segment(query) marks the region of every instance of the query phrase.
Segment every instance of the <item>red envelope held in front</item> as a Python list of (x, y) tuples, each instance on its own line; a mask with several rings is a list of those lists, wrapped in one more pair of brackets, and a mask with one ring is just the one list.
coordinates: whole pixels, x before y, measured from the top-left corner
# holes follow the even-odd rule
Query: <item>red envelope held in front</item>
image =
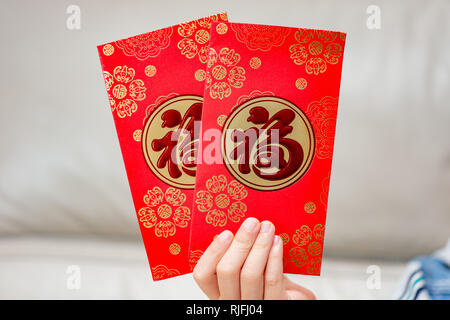
[(190, 261), (195, 263), (215, 236), (226, 228), (235, 232), (244, 219), (251, 216), (272, 221), (284, 244), (284, 272), (316, 275), (320, 275), (324, 237), (327, 204), (345, 37), (343, 33), (329, 31), (232, 23), (215, 22), (211, 26), (210, 48), (205, 79), (205, 86), (202, 119), (202, 152), (197, 169), (190, 250)]

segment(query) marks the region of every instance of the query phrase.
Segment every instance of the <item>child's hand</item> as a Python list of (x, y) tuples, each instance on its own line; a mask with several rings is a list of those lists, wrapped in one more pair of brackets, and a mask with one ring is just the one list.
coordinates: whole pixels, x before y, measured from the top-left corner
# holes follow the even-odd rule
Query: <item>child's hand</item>
[(211, 299), (315, 299), (314, 293), (288, 280), (283, 274), (283, 247), (281, 238), (274, 235), (275, 229), (273, 224), (268, 221), (259, 222), (256, 218), (248, 218), (241, 226), (234, 238), (231, 231), (224, 231), (211, 243), (198, 262), (193, 272), (194, 279), (206, 295)]

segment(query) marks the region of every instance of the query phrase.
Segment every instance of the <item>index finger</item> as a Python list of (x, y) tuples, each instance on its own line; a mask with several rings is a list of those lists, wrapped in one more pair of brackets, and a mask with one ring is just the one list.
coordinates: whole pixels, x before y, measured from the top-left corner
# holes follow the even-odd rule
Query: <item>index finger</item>
[(217, 266), (217, 271), (220, 294), (220, 298), (228, 300), (232, 299), (236, 300), (241, 298), (240, 289), (240, 277), (241, 269), (251, 249), (260, 229), (260, 222), (255, 218), (251, 217), (245, 220), (237, 232), (231, 245)]
[(214, 239), (210, 245), (205, 251), (199, 260), (193, 271), (193, 277), (202, 291), (211, 299), (218, 299), (220, 295), (216, 272), (216, 267), (228, 248), (233, 238), (232, 232), (228, 230), (225, 230)]

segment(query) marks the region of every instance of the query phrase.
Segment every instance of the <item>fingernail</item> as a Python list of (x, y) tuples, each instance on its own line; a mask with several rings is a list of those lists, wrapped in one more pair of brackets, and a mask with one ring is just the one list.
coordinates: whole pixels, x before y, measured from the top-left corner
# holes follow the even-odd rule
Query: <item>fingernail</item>
[(271, 230), (272, 226), (272, 223), (268, 221), (263, 221), (261, 224), (260, 234), (261, 233), (267, 233)]
[(232, 232), (228, 230), (226, 230), (224, 231), (218, 235), (218, 239), (223, 242), (227, 242), (231, 240), (232, 236)]
[(254, 218), (249, 218), (244, 222), (243, 226), (245, 230), (245, 231), (249, 232), (253, 232), (257, 230), (256, 229), (258, 225), (258, 220)]
[(277, 234), (274, 238), (274, 245), (279, 246), (282, 244), (282, 240), (281, 239)]

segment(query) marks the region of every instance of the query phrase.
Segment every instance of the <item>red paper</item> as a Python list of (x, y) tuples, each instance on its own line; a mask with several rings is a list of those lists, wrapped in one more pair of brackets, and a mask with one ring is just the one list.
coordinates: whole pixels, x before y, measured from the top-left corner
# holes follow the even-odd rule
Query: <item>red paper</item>
[[(285, 272), (316, 275), (320, 275), (329, 184), (345, 37), (344, 33), (328, 31), (220, 22), (212, 24), (209, 59), (205, 81), (204, 104), (202, 118), (202, 159), (197, 168), (190, 251), (191, 260), (194, 264), (216, 234), (227, 228), (235, 232), (244, 219), (251, 216), (272, 221), (284, 243)], [(256, 142), (242, 133), (258, 132), (251, 128), (260, 129), (259, 138), (263, 141), (278, 129), (279, 141), (271, 140), (272, 146), (268, 154)], [(274, 167), (267, 163), (267, 155), (277, 155), (280, 167)]]
[(175, 145), (170, 142), (171, 133), (179, 127), (190, 127), (190, 120), (200, 118), (204, 85), (201, 80), (205, 75), (205, 64), (207, 60), (209, 34), (211, 22), (228, 20), (225, 13), (205, 18), (98, 46), (105, 82), (122, 152), (138, 220), (154, 280), (159, 280), (187, 273), (193, 269), (188, 260), (188, 246), (191, 222), (195, 167), (191, 165), (174, 164), (171, 159), (165, 157)]

